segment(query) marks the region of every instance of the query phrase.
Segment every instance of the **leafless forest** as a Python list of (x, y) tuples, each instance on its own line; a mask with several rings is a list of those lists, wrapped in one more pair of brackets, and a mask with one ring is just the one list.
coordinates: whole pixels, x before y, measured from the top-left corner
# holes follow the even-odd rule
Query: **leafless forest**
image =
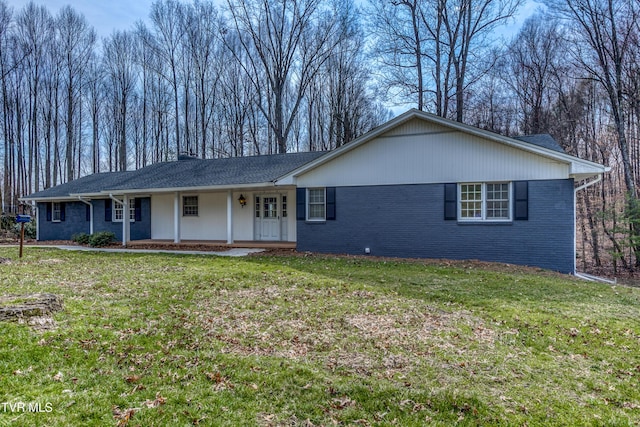
[(330, 149), (343, 145), (390, 118), (393, 105), (417, 108), (506, 135), (549, 133), (571, 154), (611, 166), (612, 170), (601, 182), (577, 193), (578, 268), (596, 272), (632, 272), (640, 267), (640, 205), (637, 188), (640, 174), (640, 5), (637, 0), (546, 0), (546, 9), (528, 18), (518, 34), (508, 40), (501, 36), (522, 5), (523, 0), (371, 0), (355, 3), (351, 0), (228, 0), (222, 5), (206, 1), (157, 0), (152, 6), (147, 20), (126, 31), (116, 31), (102, 40), (82, 15), (69, 6), (54, 15), (46, 7), (32, 4), (16, 11), (0, 0), (0, 107), (2, 112), (0, 156), (3, 163), (0, 190), (3, 212), (17, 212), (21, 196), (92, 173), (133, 169), (174, 158), (182, 152), (209, 158)]

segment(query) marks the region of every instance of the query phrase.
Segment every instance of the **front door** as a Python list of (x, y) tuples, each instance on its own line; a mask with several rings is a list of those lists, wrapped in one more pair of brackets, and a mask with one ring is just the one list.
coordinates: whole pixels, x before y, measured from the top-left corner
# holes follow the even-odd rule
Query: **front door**
[(279, 195), (267, 195), (259, 198), (260, 200), (261, 240), (273, 240), (277, 241), (281, 239), (280, 230)]

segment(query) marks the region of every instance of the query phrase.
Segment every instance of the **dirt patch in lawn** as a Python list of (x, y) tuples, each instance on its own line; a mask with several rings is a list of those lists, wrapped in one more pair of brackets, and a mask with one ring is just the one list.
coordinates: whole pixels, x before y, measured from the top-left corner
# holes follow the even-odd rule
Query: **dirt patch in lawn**
[(424, 363), (426, 359), (421, 357), (439, 351), (452, 351), (451, 337), (464, 335), (482, 347), (491, 347), (496, 336), (481, 320), (465, 310), (447, 312), (425, 303), (368, 291), (344, 291), (340, 289), (315, 289), (303, 286), (286, 287), (270, 286), (259, 289), (221, 290), (215, 298), (200, 302), (198, 308), (200, 323), (209, 338), (224, 343), (223, 352), (243, 355), (272, 356), (319, 361), (332, 370), (340, 369), (363, 374), (403, 372), (415, 368), (417, 363)]

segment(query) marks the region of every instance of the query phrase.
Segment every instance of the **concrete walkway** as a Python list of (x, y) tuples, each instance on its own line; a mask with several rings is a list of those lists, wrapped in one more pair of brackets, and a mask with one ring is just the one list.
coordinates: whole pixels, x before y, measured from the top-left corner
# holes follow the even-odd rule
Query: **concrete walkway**
[(218, 256), (239, 257), (246, 256), (252, 253), (257, 253), (262, 252), (266, 249), (256, 248), (232, 248), (226, 251), (192, 251), (188, 250), (138, 249), (116, 248), (96, 248), (80, 246), (62, 245), (25, 245), (25, 247), (36, 248), (55, 248), (63, 250), (76, 251), (91, 251), (100, 252), (123, 253), (151, 253), (197, 255), (211, 255)]

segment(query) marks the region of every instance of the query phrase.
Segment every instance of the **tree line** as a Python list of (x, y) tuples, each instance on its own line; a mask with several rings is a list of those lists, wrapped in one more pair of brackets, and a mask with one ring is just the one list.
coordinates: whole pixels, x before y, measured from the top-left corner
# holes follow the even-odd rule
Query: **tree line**
[(148, 24), (140, 22), (127, 31), (115, 31), (101, 41), (83, 16), (67, 5), (54, 16), (46, 7), (31, 3), (16, 11), (0, 0), (0, 95), (3, 174), (0, 198), (4, 211), (16, 211), (20, 196), (95, 172), (127, 170), (175, 158), (180, 152), (208, 158), (334, 149), (391, 118), (390, 105), (413, 107), (506, 135), (550, 133), (568, 153), (611, 166), (612, 170), (601, 182), (577, 193), (579, 256), (582, 267), (594, 269), (617, 268), (636, 269), (640, 264), (640, 206), (637, 189), (640, 172), (640, 33), (638, 0), (544, 0), (545, 8), (529, 18), (510, 41), (500, 35), (522, 6), (523, 0), (371, 0), (358, 6), (351, 1), (325, 0), (228, 0), (220, 7), (209, 1), (158, 0), (150, 7)]
[(67, 5), (54, 17), (46, 7), (31, 3), (17, 12), (0, 0), (0, 95), (2, 114), (2, 202), (4, 211), (16, 210), (18, 197), (92, 173), (125, 170), (175, 158), (180, 152), (209, 158), (334, 149), (388, 119), (389, 111), (369, 92), (370, 71), (365, 64), (364, 37), (356, 8), (350, 2), (331, 3), (319, 0), (229, 2), (224, 9), (204, 0), (185, 3), (172, 0), (159, 0), (151, 6), (148, 25), (141, 22), (128, 31), (115, 31), (101, 41), (83, 16)]

